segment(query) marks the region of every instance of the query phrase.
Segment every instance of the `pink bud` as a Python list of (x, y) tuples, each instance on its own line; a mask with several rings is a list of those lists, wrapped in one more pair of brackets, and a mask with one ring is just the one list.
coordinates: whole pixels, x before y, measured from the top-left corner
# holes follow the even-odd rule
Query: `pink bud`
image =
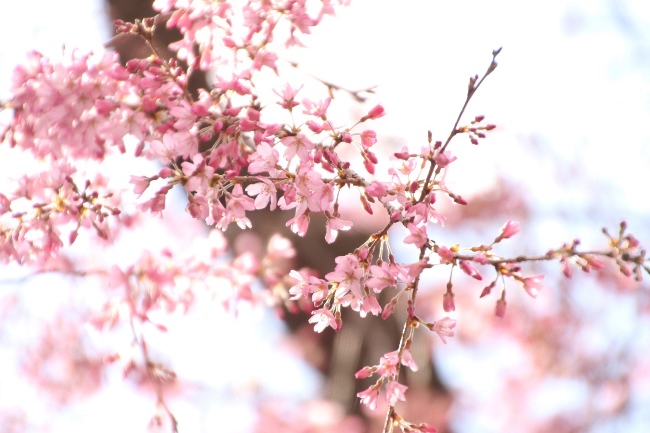
[(323, 127), (316, 122), (317, 121), (311, 120), (307, 122), (307, 124), (308, 128), (315, 133), (319, 133), (323, 131)]
[(545, 277), (541, 274), (532, 276), (523, 279), (524, 288), (531, 297), (536, 298), (538, 293), (542, 286), (541, 280)]
[(378, 163), (378, 159), (374, 153), (370, 151), (367, 151), (366, 154), (367, 159), (373, 163), (373, 164), (377, 164)]
[(318, 147), (314, 152), (314, 154), (313, 158), (315, 163), (319, 163), (322, 161), (323, 153), (322, 148)]
[(360, 379), (364, 379), (370, 376), (374, 373), (373, 368), (367, 366), (365, 367), (364, 367), (355, 374), (355, 378)]
[(488, 263), (488, 258), (484, 253), (480, 253), (475, 256), (474, 256), (472, 260), (477, 263), (484, 265)]
[(359, 260), (364, 261), (368, 258), (369, 252), (368, 248), (366, 247), (362, 247), (358, 252), (358, 254)]
[(497, 240), (506, 239), (512, 237), (520, 231), (520, 223), (515, 221), (507, 221), (501, 229), (501, 232)]
[(455, 311), (455, 303), (454, 299), (455, 295), (451, 291), (447, 291), (443, 296), (443, 308), (445, 312), (448, 312)]
[(457, 196), (453, 197), (454, 202), (461, 205), (467, 205), (467, 201), (465, 200), (460, 196)]
[(385, 115), (385, 113), (384, 109), (381, 105), (377, 105), (370, 110), (367, 115), (362, 117), (361, 121), (363, 121), (371, 119), (376, 119), (381, 117)]
[(587, 261), (590, 267), (597, 270), (603, 269), (605, 267), (605, 263), (598, 259), (592, 256), (588, 256), (584, 257)]
[(505, 299), (502, 298), (497, 301), (495, 309), (495, 315), (500, 318), (504, 318), (506, 311), (506, 303)]
[(386, 320), (392, 314), (395, 304), (391, 301), (390, 303), (385, 306), (383, 311), (382, 314), (382, 319)]
[(240, 127), (241, 131), (253, 131), (258, 128), (257, 127), (256, 122), (253, 121), (247, 118), (242, 118), (240, 121)]
[(492, 289), (495, 285), (495, 282), (492, 282), (491, 284), (485, 287), (481, 293), (480, 298), (489, 295)]
[(368, 214), (372, 215), (373, 213), (373, 211), (369, 203), (366, 198), (362, 195), (361, 194), (360, 199), (361, 201), (364, 209)]
[(468, 260), (461, 260), (460, 263), (460, 267), (465, 273), (473, 278), (478, 280), (482, 280), (482, 277), (476, 268), (474, 268)]
[(233, 39), (229, 37), (223, 37), (222, 40), (225, 46), (229, 48), (235, 48), (237, 45)]
[(375, 173), (375, 167), (373, 163), (369, 160), (368, 159), (364, 159), (364, 166), (368, 173), (373, 174)]

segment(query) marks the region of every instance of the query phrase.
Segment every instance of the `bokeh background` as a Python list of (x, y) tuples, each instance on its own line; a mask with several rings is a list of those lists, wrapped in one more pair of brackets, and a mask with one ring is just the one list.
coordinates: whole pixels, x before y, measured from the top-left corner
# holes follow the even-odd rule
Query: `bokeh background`
[[(490, 242), (506, 219), (521, 220), (523, 233), (503, 246), (500, 252), (538, 254), (579, 236), (585, 249), (598, 248), (607, 242), (599, 231), (604, 225), (614, 232), (622, 218), (643, 244), (650, 245), (650, 128), (650, 8), (642, 1), (552, 1), (535, 4), (515, 1), (389, 2), (354, 0), (305, 39), (307, 48), (286, 53), (287, 58), (301, 62), (302, 71), (353, 90), (376, 86), (367, 104), (382, 103), (388, 114), (375, 124), (384, 156), (404, 146), (420, 148), (430, 129), (435, 139), (445, 139), (464, 99), (468, 77), (487, 68), (493, 48), (503, 47), (498, 67), (472, 101), (466, 119), (482, 113), (499, 127), (477, 147), (459, 137), (450, 149), (458, 157), (447, 177), (449, 185), (471, 203), (466, 209), (441, 203), (441, 210), (448, 218), (444, 229), (433, 227), (437, 243), (470, 245)], [(559, 265), (528, 267), (530, 273), (546, 272), (545, 288), (536, 301), (509, 287), (506, 319), (492, 317), (497, 295), (479, 300), (481, 288), (462, 276), (455, 279), (458, 336), (445, 346), (422, 335), (421, 359), (432, 367), (409, 379), (413, 418), (433, 421), (444, 432), (646, 432), (650, 423), (650, 365), (649, 284), (621, 279), (613, 266), (598, 276), (576, 274), (571, 281), (559, 278)], [(376, 431), (381, 419), (363, 411), (354, 401), (353, 371), (397, 345), (388, 339), (374, 345), (378, 330), (390, 337), (388, 325), (375, 323), (359, 332), (315, 340), (304, 320), (280, 319), (271, 311), (253, 310), (238, 319), (214, 315), (207, 301), (152, 343), (159, 357), (172, 364), (183, 385), (172, 392), (171, 404), (183, 431), (317, 431), (334, 426), (339, 431)], [(52, 276), (21, 279), (25, 273), (12, 267), (0, 268), (0, 431), (144, 431), (151, 416), (154, 397), (113, 369), (96, 369), (111, 338), (74, 325), (74, 305), (90, 301), (102, 284)], [(5, 23), (0, 28), (0, 97), (7, 97), (12, 68), (32, 49), (59, 58), (63, 46), (88, 51), (102, 45), (112, 34), (110, 14), (120, 2), (70, 0), (55, 2), (36, 0), (2, 4)], [(181, 248), (204, 229), (187, 222), (179, 199), (177, 220), (184, 230), (169, 232), (163, 224), (150, 226), (122, 248), (134, 252), (142, 245)], [(432, 276), (420, 304), (432, 318), (441, 317), (445, 275)], [(336, 111), (342, 122), (364, 111), (350, 99), (337, 94)], [(3, 158), (3, 176), (21, 173), (14, 159)], [(126, 178), (143, 167), (118, 165)], [(340, 347), (362, 347), (352, 359)], [(70, 354), (85, 352), (86, 358), (70, 363)], [(360, 227), (365, 218), (348, 211)]]

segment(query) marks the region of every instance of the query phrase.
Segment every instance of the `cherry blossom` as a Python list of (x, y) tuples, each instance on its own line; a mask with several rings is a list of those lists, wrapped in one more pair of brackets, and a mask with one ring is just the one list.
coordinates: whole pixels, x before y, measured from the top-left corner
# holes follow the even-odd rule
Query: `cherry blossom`
[(326, 279), (331, 282), (337, 283), (336, 296), (341, 297), (350, 291), (356, 298), (363, 298), (363, 294), (361, 292), (360, 279), (364, 276), (364, 271), (360, 266), (358, 258), (354, 255), (348, 254), (348, 255), (335, 258), (336, 264), (335, 270), (325, 275)]
[(444, 318), (436, 321), (432, 324), (431, 329), (434, 332), (438, 334), (442, 341), (447, 344), (446, 337), (453, 337), (455, 334), (453, 330), (456, 325), (456, 320), (451, 319), (448, 317), (444, 317)]
[(398, 400), (402, 401), (406, 401), (405, 392), (408, 388), (406, 385), (401, 384), (396, 381), (390, 381), (386, 386), (386, 400), (392, 407), (396, 404)]
[(265, 178), (259, 177), (260, 182), (255, 184), (251, 184), (246, 187), (246, 192), (250, 195), (256, 197), (254, 201), (255, 209), (264, 209), (270, 202), (269, 210), (274, 211), (277, 205), (277, 191), (273, 182)]
[(440, 263), (449, 263), (453, 261), (455, 257), (453, 251), (446, 247), (442, 246), (439, 246), (436, 251), (439, 256), (440, 256)]
[(376, 409), (379, 395), (379, 387), (373, 385), (367, 389), (356, 394), (361, 399), (361, 403), (369, 407), (369, 409), (374, 410)]
[(404, 238), (404, 243), (410, 243), (415, 245), (420, 248), (424, 246), (428, 239), (426, 232), (426, 226), (424, 225), (418, 226), (413, 223), (408, 223), (407, 227), (410, 233), (411, 234)]
[[(403, 367), (419, 371), (409, 348), (418, 337), (415, 329), (421, 325), (436, 333), (445, 344), (458, 323), (449, 316), (429, 324), (422, 321), (424, 282), (438, 271), (448, 273), (447, 291), (442, 295), (444, 311), (462, 310), (465, 287), (451, 284), (456, 266), (473, 279), (494, 278), (479, 296), (487, 297), (498, 282), (503, 282), (502, 297), (496, 302), (495, 316), (505, 317), (507, 288), (520, 284), (533, 299), (541, 290), (543, 274), (524, 277), (526, 261), (558, 261), (565, 276), (572, 276), (572, 266), (590, 273), (606, 266), (600, 259), (613, 261), (621, 274), (640, 279), (647, 262), (645, 251), (623, 222), (614, 236), (605, 231), (609, 246), (602, 250), (579, 250), (577, 240), (537, 256), (502, 256), (499, 242), (520, 232), (519, 222), (507, 221), (493, 242), (443, 247), (426, 231), (430, 222), (443, 224), (449, 217), (443, 203), (468, 204), (445, 180), (451, 163), (458, 159), (449, 149), (453, 136), (466, 134), (474, 145), (495, 127), (478, 115), (468, 124), (460, 123), (477, 88), (496, 67), (496, 50), (485, 75), (471, 78), (467, 98), (446, 141), (435, 141), (429, 131), (427, 143), (414, 150), (405, 145), (390, 155), (388, 169), (379, 163), (383, 155), (374, 147), (382, 138), (365, 123), (385, 116), (384, 106), (362, 107), (352, 123), (328, 118), (336, 94), (344, 89), (314, 78), (322, 89), (296, 99), (304, 84), (285, 81), (279, 48), (303, 44), (300, 38), (335, 10), (331, 1), (309, 2), (155, 0), (154, 7), (163, 14), (129, 23), (116, 21), (118, 33), (141, 38), (151, 50), (144, 59), (131, 59), (122, 67), (115, 53), (67, 51), (59, 62), (33, 52), (14, 72), (10, 99), (0, 104), (13, 116), (3, 135), (3, 144), (30, 154), (39, 166), (34, 174), (25, 174), (0, 193), (0, 261), (33, 266), (34, 272), (55, 270), (85, 277), (90, 271), (74, 269), (65, 249), (85, 235), (107, 244), (153, 217), (167, 218), (170, 205), (211, 226), (210, 234), (184, 258), (170, 249), (155, 253), (146, 249), (134, 263), (110, 265), (100, 273), (105, 276), (110, 297), (89, 322), (105, 332), (123, 325), (134, 333), (132, 344), (142, 353), (124, 358), (126, 375), (139, 371), (155, 391), (158, 402), (174, 426), (177, 422), (163, 401), (162, 384), (175, 381), (175, 373), (149, 357), (143, 329), (166, 330), (165, 318), (188, 312), (200, 290), (207, 290), (225, 312), (237, 314), (243, 307), (273, 307), (278, 313), (308, 311), (315, 332), (342, 329), (342, 310), (348, 308), (364, 319), (368, 314), (401, 320), (402, 335), (376, 365), (364, 367), (354, 375), (360, 380), (378, 374), (377, 383), (356, 395), (371, 409), (376, 409), (382, 385), (390, 408), (386, 419), (406, 431), (435, 432), (435, 428), (402, 419), (391, 406), (406, 399), (407, 386), (399, 382)], [(295, 210), (281, 221), (299, 236), (306, 236), (313, 213), (325, 215), (325, 242), (334, 243), (340, 231), (352, 230), (354, 224), (338, 211), (348, 190), (355, 199), (352, 210), (381, 215), (384, 226), (334, 259), (336, 268), (320, 279), (314, 270), (289, 270), (296, 251), (286, 239), (274, 234), (265, 250), (257, 234), (237, 242), (231, 253), (221, 232), (234, 223), (241, 229), (252, 228), (249, 211)], [(102, 174), (108, 157), (121, 157), (154, 159), (164, 166), (156, 176), (146, 176), (137, 170), (126, 175), (138, 200), (128, 205), (120, 189)], [(152, 39), (155, 26), (164, 24), (182, 34), (170, 47), (186, 63), (162, 58)], [(210, 89), (190, 90), (188, 78), (196, 69), (215, 71)], [(397, 244), (418, 256), (405, 263)], [(182, 191), (183, 205), (167, 195)], [(393, 226), (404, 226), (409, 233), (399, 237)], [(358, 92), (348, 91), (357, 101), (362, 99)]]
[(272, 176), (277, 176), (276, 164), (278, 163), (279, 155), (278, 151), (269, 145), (268, 143), (262, 142), (256, 148), (255, 152), (248, 157), (250, 163), (248, 166), (248, 171), (252, 174), (267, 172)]
[(329, 326), (336, 330), (338, 329), (338, 325), (336, 321), (335, 316), (329, 310), (325, 309), (319, 309), (312, 312), (312, 316), (308, 322), (314, 324), (314, 330), (319, 333), (325, 330)]
[(341, 218), (333, 217), (327, 219), (326, 228), (326, 234), (325, 239), (327, 243), (331, 243), (335, 241), (340, 230), (347, 231), (352, 227), (353, 223), (350, 221), (339, 219)]

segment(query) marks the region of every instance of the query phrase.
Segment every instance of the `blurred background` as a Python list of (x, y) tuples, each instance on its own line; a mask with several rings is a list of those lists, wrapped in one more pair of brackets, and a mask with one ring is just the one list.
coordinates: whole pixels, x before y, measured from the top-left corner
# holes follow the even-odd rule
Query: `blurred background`
[[(640, 0), (553, 1), (533, 5), (515, 1), (384, 2), (354, 0), (334, 18), (327, 19), (304, 41), (307, 48), (286, 52), (287, 59), (298, 61), (303, 72), (352, 90), (376, 87), (365, 108), (339, 92), (332, 109), (342, 125), (380, 102), (388, 113), (374, 124), (384, 158), (404, 145), (418, 150), (431, 130), (434, 140), (445, 140), (463, 102), (469, 76), (485, 71), (494, 48), (503, 47), (498, 67), (477, 94), (466, 113), (467, 122), (480, 113), (499, 127), (477, 146), (458, 136), (449, 149), (458, 159), (447, 174), (447, 184), (471, 204), (461, 208), (441, 201), (439, 210), (448, 218), (444, 228), (433, 226), (431, 233), (439, 245), (489, 243), (507, 219), (520, 220), (523, 232), (496, 250), (504, 255), (539, 254), (579, 237), (585, 250), (606, 245), (601, 226), (615, 233), (622, 218), (643, 245), (650, 245), (650, 128), (650, 7)], [(482, 285), (455, 274), (457, 337), (444, 346), (422, 332), (414, 352), (422, 371), (409, 377), (408, 407), (400, 409), (410, 420), (431, 422), (442, 432), (646, 432), (650, 423), (650, 310), (649, 283), (622, 279), (613, 265), (597, 275), (575, 274), (571, 280), (561, 277), (558, 264), (526, 267), (527, 274), (546, 273), (545, 288), (536, 301), (508, 286), (508, 313), (503, 320), (492, 315), (501, 289), (480, 300)], [(150, 337), (158, 357), (172, 366), (180, 379), (169, 391), (169, 403), (182, 431), (270, 432), (379, 431), (385, 411), (365, 412), (354, 396), (365, 385), (354, 382), (353, 373), (398, 346), (399, 322), (347, 318), (341, 333), (314, 335), (304, 316), (254, 310), (237, 319), (214, 315), (208, 303), (198, 303), (191, 316), (177, 322), (167, 335)], [(79, 279), (47, 276), (22, 279), (21, 270), (0, 267), (0, 432), (93, 431), (144, 431), (154, 413), (155, 395), (132, 380), (124, 380), (119, 369), (102, 365), (102, 354), (117, 336), (93, 335), (81, 326), (70, 300), (87, 309), (88, 292), (101, 290), (101, 282), (82, 283)], [(0, 97), (7, 97), (12, 68), (33, 48), (56, 59), (65, 47), (94, 50), (111, 37), (113, 18), (131, 19), (149, 15), (137, 1), (30, 0), (2, 5), (7, 21), (0, 29)], [(323, 234), (313, 221), (306, 241), (297, 240), (298, 266), (311, 266), (325, 273), (333, 264), (333, 257), (353, 250), (365, 237), (343, 237), (329, 250), (320, 249)], [(177, 219), (185, 229), (171, 233), (161, 222), (143, 230), (125, 250), (138, 250), (141, 244), (181, 248), (206, 229), (188, 222), (179, 198)], [(448, 275), (432, 274), (418, 303), (422, 315), (432, 319), (443, 317), (442, 298)], [(375, 226), (351, 206), (346, 215), (369, 234)], [(114, 45), (124, 55), (147, 56), (133, 40)], [(285, 225), (278, 220), (258, 229), (262, 240)], [(21, 169), (4, 157), (3, 176)], [(121, 175), (141, 174), (138, 167), (127, 167)], [(211, 78), (195, 77), (198, 85)], [(391, 233), (397, 242), (402, 231)], [(236, 335), (225, 331), (237, 327)]]

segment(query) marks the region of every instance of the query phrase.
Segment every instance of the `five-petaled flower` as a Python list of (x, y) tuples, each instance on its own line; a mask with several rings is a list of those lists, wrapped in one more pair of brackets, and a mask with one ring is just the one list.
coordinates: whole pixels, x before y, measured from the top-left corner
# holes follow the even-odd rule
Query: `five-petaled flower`
[(312, 311), (312, 316), (308, 322), (314, 324), (314, 330), (319, 333), (324, 331), (328, 326), (333, 328), (334, 330), (338, 330), (338, 325), (335, 318), (334, 314), (330, 310), (326, 309), (320, 309)]
[(456, 333), (452, 330), (456, 325), (456, 321), (448, 317), (443, 317), (445, 318), (435, 321), (431, 326), (431, 330), (437, 333), (443, 342), (443, 344), (447, 342), (445, 337), (453, 337)]

